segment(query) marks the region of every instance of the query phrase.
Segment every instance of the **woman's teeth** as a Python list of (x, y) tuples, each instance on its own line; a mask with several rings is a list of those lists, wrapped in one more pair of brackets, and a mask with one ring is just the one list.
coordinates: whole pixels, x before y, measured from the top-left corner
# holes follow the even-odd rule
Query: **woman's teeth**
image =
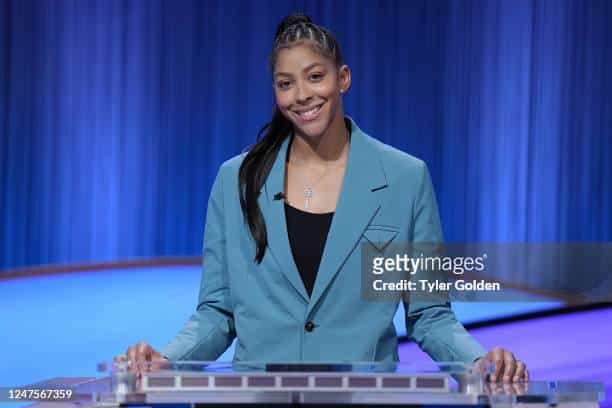
[(322, 105), (319, 105), (308, 111), (303, 112), (299, 112), (297, 113), (301, 116), (310, 116), (316, 113), (320, 110), (321, 106)]

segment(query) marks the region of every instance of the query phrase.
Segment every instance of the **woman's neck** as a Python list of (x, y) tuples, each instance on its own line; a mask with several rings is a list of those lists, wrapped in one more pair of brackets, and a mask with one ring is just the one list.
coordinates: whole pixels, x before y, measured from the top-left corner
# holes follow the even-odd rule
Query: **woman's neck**
[(316, 166), (320, 164), (325, 165), (330, 165), (334, 163), (339, 163), (345, 160), (348, 152), (348, 132), (345, 125), (344, 119), (341, 115), (339, 120), (335, 120), (326, 133), (315, 139), (301, 135), (296, 132), (296, 134), (291, 145), (290, 157), (290, 161), (298, 165), (307, 164)]

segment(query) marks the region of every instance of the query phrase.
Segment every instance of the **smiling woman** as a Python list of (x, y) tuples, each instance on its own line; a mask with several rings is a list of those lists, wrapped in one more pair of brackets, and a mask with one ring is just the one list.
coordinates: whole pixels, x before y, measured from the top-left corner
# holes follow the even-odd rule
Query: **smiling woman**
[[(351, 71), (343, 61), (339, 44), (331, 33), (301, 13), (285, 17), (277, 29), (270, 61), (276, 104), (272, 119), (262, 130), (258, 142), (246, 153), (224, 163), (218, 173), (209, 200), (204, 240), (204, 266), (197, 310), (182, 330), (159, 352), (141, 341), (117, 359), (215, 360), (237, 338), (234, 360), (246, 361), (398, 361), (397, 337), (393, 321), (400, 300), (370, 303), (361, 297), (361, 245), (367, 245), (372, 234), (385, 240), (382, 247), (394, 240), (401, 242), (442, 242), (442, 232), (433, 188), (426, 165), (421, 160), (386, 145), (364, 133), (351, 118), (345, 116), (342, 95), (351, 85)], [(529, 378), (526, 367), (507, 350), (497, 347), (487, 353), (457, 320), (448, 302), (405, 302), (407, 333), (436, 361), (495, 362), (496, 374), (490, 378), (517, 381)]]
[[(350, 87), (350, 71), (347, 65), (336, 66), (337, 62), (322, 54), (312, 42), (301, 41), (291, 47), (285, 46), (280, 48), (276, 55), (274, 67), (274, 87), (277, 106), (282, 115), (292, 122), (295, 135), (289, 155), (289, 166), (287, 170), (286, 199), (294, 207), (318, 213), (334, 212), (343, 177), (347, 157), (349, 133), (344, 122), (343, 108), (341, 95)], [(339, 171), (329, 172), (330, 167)], [(315, 195), (316, 191), (325, 193)]]
[(347, 65), (343, 65), (337, 68), (335, 62), (320, 54), (314, 46), (304, 41), (290, 48), (285, 48), (277, 54), (274, 77), (275, 81), (274, 86), (277, 105), (282, 114), (294, 123), (296, 133), (314, 143), (318, 137), (327, 131), (340, 130), (339, 134), (344, 135), (344, 124), (341, 116), (342, 108), (341, 94), (350, 87), (350, 71)]

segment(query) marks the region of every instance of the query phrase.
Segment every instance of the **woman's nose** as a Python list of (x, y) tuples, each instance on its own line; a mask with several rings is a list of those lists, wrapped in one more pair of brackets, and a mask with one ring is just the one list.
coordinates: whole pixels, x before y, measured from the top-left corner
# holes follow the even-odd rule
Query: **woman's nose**
[(298, 83), (296, 86), (296, 101), (301, 104), (308, 102), (312, 97), (312, 93), (307, 85)]

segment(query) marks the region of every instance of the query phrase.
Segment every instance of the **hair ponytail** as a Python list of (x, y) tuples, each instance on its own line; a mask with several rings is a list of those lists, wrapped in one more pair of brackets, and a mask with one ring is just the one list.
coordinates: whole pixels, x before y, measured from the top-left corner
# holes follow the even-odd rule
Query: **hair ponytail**
[[(277, 157), (280, 147), (292, 128), (291, 122), (283, 116), (279, 110), (275, 107), (272, 120), (260, 130), (257, 143), (251, 147), (243, 161), (239, 170), (239, 180), (240, 202), (245, 220), (256, 243), (257, 250), (255, 258), (256, 263), (261, 263), (268, 243), (266, 226), (257, 199)], [(260, 138), (263, 132), (265, 136)]]

